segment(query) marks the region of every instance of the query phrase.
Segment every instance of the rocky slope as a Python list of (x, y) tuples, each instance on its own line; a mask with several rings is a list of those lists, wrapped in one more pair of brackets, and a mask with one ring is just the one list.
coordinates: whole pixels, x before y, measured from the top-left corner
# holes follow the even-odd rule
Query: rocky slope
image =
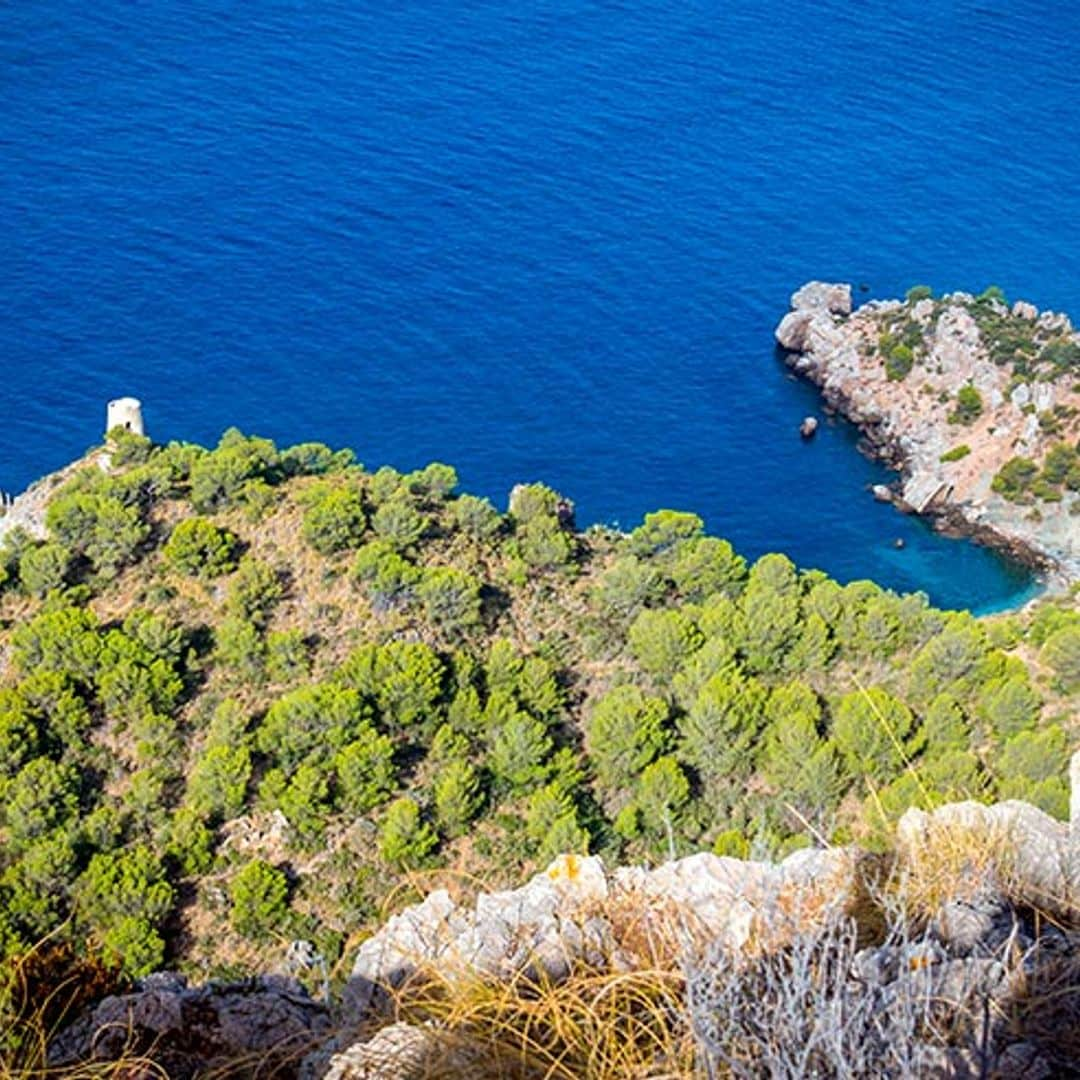
[(879, 457), (902, 471), (896, 501), (905, 508), (935, 516), (942, 525), (994, 544), (1071, 582), (1080, 577), (1080, 472), (1071, 472), (1080, 425), (1080, 385), (1077, 381), (1080, 339), (1066, 316), (1019, 301), (1008, 308), (994, 289), (978, 297), (957, 292), (936, 299), (914, 289), (907, 301), (872, 301), (853, 311), (850, 285), (811, 282), (792, 295), (792, 309), (777, 326), (776, 337), (792, 367), (820, 387), (827, 403), (859, 426)]
[[(178, 1077), (240, 1061), (240, 1072), (274, 1061), (274, 1074), (338, 1080), (440, 1076), (531, 1076), (541, 1064), (525, 1040), (508, 1049), (505, 1031), (456, 1030), (438, 1004), (475, 992), (476, 981), (517, 987), (515, 994), (534, 997), (584, 971), (614, 980), (666, 968), (681, 988), (681, 1020), (696, 1063), (681, 1069), (669, 1060), (662, 1075), (762, 1075), (763, 1063), (800, 1055), (809, 1072), (770, 1075), (832, 1075), (828, 1063), (841, 1054), (845, 1075), (1034, 1078), (1070, 1075), (1071, 1031), (1080, 1012), (1080, 937), (1073, 931), (1080, 885), (1080, 753), (1073, 761), (1074, 820), (1064, 825), (1023, 802), (949, 804), (929, 813), (911, 810), (900, 824), (892, 885), (871, 896), (866, 856), (853, 849), (803, 850), (774, 865), (702, 853), (658, 866), (606, 870), (599, 859), (563, 856), (521, 888), (456, 901), (443, 889), (401, 912), (358, 948), (343, 1004), (332, 1010), (283, 977), (192, 989), (174, 976), (151, 976), (134, 994), (106, 999), (54, 1041), (52, 1059), (57, 1064), (118, 1058), (133, 1049), (148, 1053)], [(759, 1021), (770, 1033), (771, 1047), (760, 1041)], [(552, 1067), (549, 1076), (579, 1075)], [(507, 1051), (520, 1059), (507, 1071)]]

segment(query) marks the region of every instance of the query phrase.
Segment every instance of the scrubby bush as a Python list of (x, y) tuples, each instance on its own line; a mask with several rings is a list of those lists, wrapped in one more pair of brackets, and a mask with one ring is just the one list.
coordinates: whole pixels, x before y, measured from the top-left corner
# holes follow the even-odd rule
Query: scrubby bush
[(46, 522), (52, 536), (64, 547), (74, 553), (84, 555), (96, 571), (109, 575), (115, 574), (121, 567), (133, 560), (149, 534), (149, 528), (143, 520), (138, 507), (126, 505), (115, 497), (91, 492), (73, 491), (53, 498), (46, 513)]
[(315, 488), (305, 499), (307, 507), (304, 515), (302, 529), (304, 539), (319, 553), (327, 555), (355, 546), (361, 541), (367, 526), (367, 520), (361, 494), (354, 486), (334, 486)]
[(480, 587), (478, 582), (468, 574), (451, 567), (438, 567), (424, 572), (417, 587), (417, 595), (423, 605), (428, 619), (445, 632), (455, 634), (465, 632), (480, 621)]
[(166, 561), (177, 570), (188, 575), (209, 578), (220, 576), (235, 569), (238, 544), (236, 537), (227, 530), (220, 528), (206, 518), (192, 517), (178, 523), (162, 551)]
[(887, 379), (891, 381), (902, 381), (910, 372), (914, 364), (914, 353), (910, 346), (899, 342), (891, 347), (885, 357), (885, 367)]
[(958, 444), (958, 445), (939, 456), (940, 463), (947, 463), (961, 460), (970, 454), (972, 448), (967, 444)]
[(396, 493), (379, 507), (372, 520), (372, 526), (379, 537), (398, 551), (405, 551), (417, 543), (429, 527), (429, 521), (418, 509), (410, 497), (402, 493)]
[(1035, 462), (1022, 457), (1013, 457), (1007, 461), (995, 475), (991, 483), (992, 490), (1000, 494), (1009, 501), (1020, 502), (1040, 471)]
[(281, 931), (288, 909), (287, 900), (289, 892), (288, 880), (282, 872), (261, 859), (253, 859), (237, 873), (230, 884), (229, 893), (231, 903), (230, 922), (239, 933), (255, 938), (262, 938)]
[(461, 495), (451, 505), (451, 513), (456, 526), (463, 532), (477, 540), (493, 539), (500, 531), (503, 523), (501, 516), (489, 500), (470, 495)]
[(262, 627), (268, 620), (273, 609), (283, 596), (284, 590), (280, 574), (270, 566), (250, 556), (245, 556), (239, 563), (236, 573), (230, 583), (226, 601), (226, 608), (232, 615)]
[(280, 462), (276, 448), (270, 440), (245, 436), (234, 427), (225, 433), (214, 451), (195, 457), (190, 463), (190, 492), (192, 504), (199, 513), (206, 514), (214, 513), (243, 500), (250, 486), (276, 480)]
[(69, 551), (59, 543), (47, 543), (27, 548), (23, 553), (19, 561), (19, 580), (23, 590), (32, 596), (43, 597), (51, 591), (64, 586), (71, 564), (71, 556)]
[(413, 868), (419, 866), (438, 844), (438, 837), (430, 825), (423, 821), (419, 805), (411, 798), (403, 797), (390, 803), (379, 831), (379, 853), (385, 861), (399, 868)]
[(383, 539), (365, 545), (358, 551), (353, 566), (353, 577), (364, 585), (375, 609), (381, 611), (406, 605), (412, 598), (421, 576), (420, 569), (397, 552), (393, 546)]
[(971, 384), (966, 384), (957, 391), (955, 407), (948, 417), (950, 423), (968, 425), (974, 422), (983, 412), (983, 403), (981, 395), (977, 389)]

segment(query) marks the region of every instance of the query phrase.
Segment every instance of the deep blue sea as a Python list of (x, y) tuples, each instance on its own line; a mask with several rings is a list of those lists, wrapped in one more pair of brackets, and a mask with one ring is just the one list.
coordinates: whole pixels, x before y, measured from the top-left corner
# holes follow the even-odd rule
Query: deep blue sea
[(465, 487), (504, 503), (512, 483), (542, 478), (577, 501), (579, 521), (632, 525), (655, 507), (692, 508), (750, 557), (775, 549), (845, 580), (869, 576), (898, 589), (924, 589), (938, 603), (984, 609), (1011, 604), (1031, 589), (1028, 578), (980, 547), (943, 538), (871, 499), (865, 488), (888, 477), (859, 454), (848, 426), (827, 424), (811, 444), (797, 438), (799, 420), (818, 409), (815, 391), (791, 379), (773, 354), (772, 331), (794, 288), (813, 276), (865, 284), (864, 298), (896, 295), (913, 283), (978, 290), (992, 282), (1041, 306), (1080, 312), (1076, 259), (1080, 248), (1080, 10), (1063, 3), (895, 0), (635, 0), (631, 2), (440, 0), (283, 2), (26, 0), (0, 6), (0, 487), (15, 491), (98, 440), (108, 397), (138, 395), (154, 437), (212, 442), (230, 424), (287, 442), (315, 439), (354, 447), (367, 466), (453, 462)]

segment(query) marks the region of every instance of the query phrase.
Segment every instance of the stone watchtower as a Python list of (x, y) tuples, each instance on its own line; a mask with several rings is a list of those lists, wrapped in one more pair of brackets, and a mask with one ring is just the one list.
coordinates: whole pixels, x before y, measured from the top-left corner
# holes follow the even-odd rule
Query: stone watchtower
[(107, 410), (106, 434), (116, 428), (121, 428), (139, 435), (145, 435), (144, 423), (141, 410), (141, 402), (133, 397), (123, 397), (108, 401)]

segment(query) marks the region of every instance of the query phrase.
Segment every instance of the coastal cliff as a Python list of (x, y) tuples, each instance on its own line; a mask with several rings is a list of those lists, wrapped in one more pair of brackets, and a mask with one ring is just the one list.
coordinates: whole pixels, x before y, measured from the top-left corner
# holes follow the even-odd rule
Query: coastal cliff
[(789, 365), (820, 388), (827, 404), (858, 425), (876, 456), (902, 472), (893, 500), (902, 508), (935, 517), (939, 526), (987, 542), (1067, 583), (1080, 579), (1080, 467), (1075, 449), (1080, 429), (1080, 337), (1066, 316), (1019, 301), (1008, 307), (998, 289), (989, 289), (978, 297), (958, 291), (935, 299), (928, 288), (911, 289), (906, 300), (871, 301), (853, 311), (850, 285), (811, 282), (797, 291), (775, 334)]

